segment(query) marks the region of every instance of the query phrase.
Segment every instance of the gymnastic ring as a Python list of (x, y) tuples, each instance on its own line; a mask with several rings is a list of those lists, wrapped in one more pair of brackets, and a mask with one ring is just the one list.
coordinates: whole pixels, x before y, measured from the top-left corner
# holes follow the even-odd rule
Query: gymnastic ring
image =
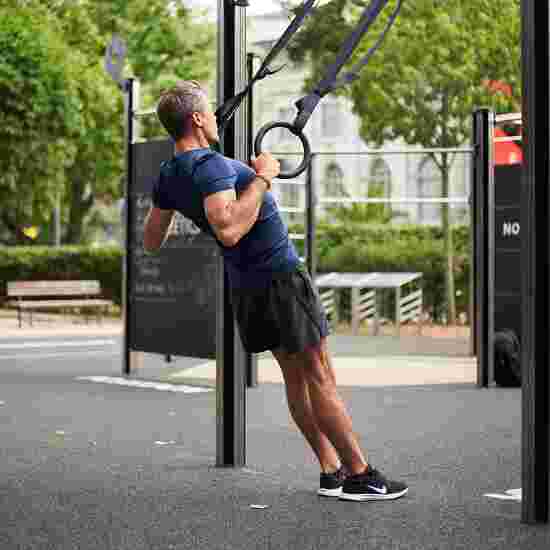
[(297, 177), (305, 171), (310, 163), (311, 159), (311, 149), (307, 138), (301, 130), (297, 130), (293, 125), (287, 122), (273, 122), (263, 126), (259, 131), (255, 139), (254, 146), (255, 154), (257, 158), (262, 152), (262, 142), (266, 134), (274, 128), (287, 128), (291, 133), (299, 138), (302, 144), (304, 156), (300, 165), (294, 171), (279, 174), (276, 178), (285, 179), (292, 179)]

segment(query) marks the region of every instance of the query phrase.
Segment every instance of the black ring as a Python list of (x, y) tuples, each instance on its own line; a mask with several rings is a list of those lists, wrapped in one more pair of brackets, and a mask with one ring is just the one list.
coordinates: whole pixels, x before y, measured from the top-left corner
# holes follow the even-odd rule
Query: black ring
[(310, 163), (311, 159), (311, 149), (307, 138), (301, 130), (297, 130), (293, 125), (287, 122), (274, 122), (265, 125), (260, 129), (255, 139), (254, 146), (255, 154), (257, 158), (262, 152), (261, 145), (266, 134), (274, 128), (285, 128), (300, 139), (303, 147), (304, 156), (302, 162), (294, 171), (286, 173), (280, 173), (276, 178), (285, 179), (294, 179), (305, 171)]

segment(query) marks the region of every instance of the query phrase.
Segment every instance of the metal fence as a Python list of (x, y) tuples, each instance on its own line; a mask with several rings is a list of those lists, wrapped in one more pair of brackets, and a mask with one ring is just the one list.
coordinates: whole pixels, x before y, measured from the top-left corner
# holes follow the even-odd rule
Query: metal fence
[[(291, 238), (297, 241), (305, 241), (306, 246), (298, 245), (313, 275), (317, 275), (319, 250), (326, 248), (316, 231), (318, 223), (345, 223), (353, 221), (386, 226), (393, 229), (406, 224), (441, 228), (446, 206), (451, 226), (465, 226), (470, 246), (472, 235), (470, 203), (473, 149), (464, 147), (449, 149), (408, 149), (400, 148), (372, 150), (361, 153), (314, 153), (308, 171), (294, 180), (276, 180), (273, 190), (285, 221), (292, 227), (303, 226), (304, 232), (291, 232)], [(470, 297), (472, 293), (471, 281), (466, 288), (456, 287), (459, 323), (467, 324), (470, 320)], [(299, 162), (300, 153), (274, 152), (285, 171)], [(349, 320), (353, 318), (351, 298), (347, 299), (343, 298), (334, 317)], [(393, 295), (389, 290), (380, 306), (382, 311), (394, 311)], [(445, 304), (438, 308), (429, 307), (424, 312), (427, 318), (440, 318)], [(404, 265), (403, 270), (418, 271), (418, 267)], [(347, 271), (343, 264), (340, 271)]]
[[(274, 192), (287, 223), (301, 222), (307, 206), (306, 181), (310, 177), (315, 190), (316, 215), (318, 220), (324, 217), (331, 221), (330, 209), (337, 206), (364, 205), (384, 205), (391, 224), (402, 224), (441, 225), (442, 204), (450, 206), (452, 223), (468, 224), (470, 214), (468, 205), (471, 188), (471, 161), (473, 149), (469, 148), (439, 149), (399, 149), (395, 148), (353, 153), (314, 153), (309, 171), (294, 180), (278, 181), (274, 187)], [(274, 152), (284, 168), (299, 163), (300, 153), (286, 152)], [(445, 178), (445, 161), (447, 168), (447, 178)]]

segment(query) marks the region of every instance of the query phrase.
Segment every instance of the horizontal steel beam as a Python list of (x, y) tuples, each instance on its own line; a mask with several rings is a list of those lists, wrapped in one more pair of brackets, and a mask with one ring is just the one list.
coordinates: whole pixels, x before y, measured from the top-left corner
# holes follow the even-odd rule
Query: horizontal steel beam
[(132, 111), (134, 112), (132, 114), (134, 118), (141, 118), (153, 115), (156, 115), (156, 109), (152, 108), (154, 109)]
[(522, 118), (522, 113), (507, 113), (503, 114), (496, 114), (495, 117), (495, 121), (497, 124), (501, 122), (520, 122), (521, 124)]
[(522, 141), (523, 137), (521, 136), (507, 136), (505, 137), (498, 137), (493, 140), (496, 143), (511, 142), (515, 142)]
[(352, 198), (323, 197), (319, 199), (319, 203), (324, 204), (336, 203), (349, 204), (357, 203), (364, 204), (397, 204), (401, 203), (424, 204), (469, 204), (469, 197), (430, 198), (407, 197), (391, 198)]
[[(357, 156), (380, 155), (382, 156), (396, 154), (415, 154), (417, 155), (435, 153), (439, 154), (446, 153), (474, 154), (474, 149), (470, 147), (462, 147), (460, 148), (432, 148), (414, 149), (410, 148), (394, 149), (372, 149), (367, 151), (347, 152), (313, 152), (311, 156)], [(299, 151), (286, 152), (280, 151), (272, 151), (271, 154), (275, 155), (298, 156), (303, 156), (303, 152)]]

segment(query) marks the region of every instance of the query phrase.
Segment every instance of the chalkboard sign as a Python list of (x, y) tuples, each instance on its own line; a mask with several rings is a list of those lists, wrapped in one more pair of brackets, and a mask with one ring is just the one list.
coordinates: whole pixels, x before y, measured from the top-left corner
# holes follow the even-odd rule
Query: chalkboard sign
[(504, 329), (513, 329), (521, 342), (521, 275), (522, 271), (521, 258), (520, 209), (522, 164), (512, 165), (495, 165), (495, 275), (494, 296), (494, 330), (497, 332)]
[(154, 179), (158, 174), (160, 163), (173, 155), (173, 142), (160, 140), (133, 144), (133, 164), (129, 190), (129, 254), (127, 281), (128, 346), (131, 350), (136, 351), (210, 359), (216, 358), (216, 335), (218, 303), (218, 293), (223, 265), (217, 244), (211, 237), (203, 233), (189, 220), (176, 213), (176, 237), (170, 237), (158, 255), (146, 256), (143, 250), (143, 232), (145, 218), (151, 205), (151, 192)]

